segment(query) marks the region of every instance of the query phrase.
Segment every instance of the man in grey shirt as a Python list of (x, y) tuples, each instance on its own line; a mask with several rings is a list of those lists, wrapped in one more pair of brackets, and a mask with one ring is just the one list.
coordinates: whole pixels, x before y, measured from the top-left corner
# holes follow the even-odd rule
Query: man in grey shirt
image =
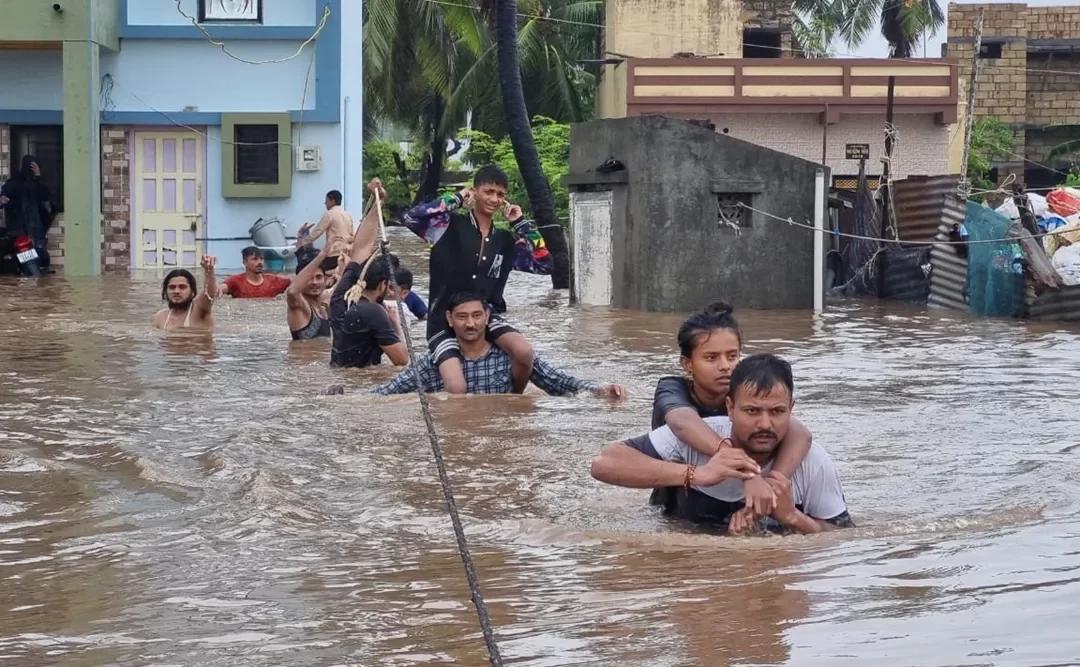
[(747, 530), (755, 519), (763, 519), (758, 528), (771, 532), (813, 533), (854, 525), (849, 515), (839, 475), (826, 450), (815, 443), (791, 480), (775, 478), (780, 474), (769, 471), (775, 454), (789, 429), (793, 402), (793, 379), (790, 364), (774, 355), (753, 355), (742, 360), (731, 374), (728, 417), (706, 417), (705, 422), (721, 437), (732, 443), (710, 458), (677, 439), (666, 425), (644, 435), (607, 445), (592, 463), (592, 476), (602, 482), (634, 488), (683, 487), (674, 513), (679, 517), (727, 529), (732, 516), (744, 510), (743, 481), (764, 471), (779, 483), (773, 485), (778, 503), (771, 517), (748, 517), (747, 521), (733, 524)]

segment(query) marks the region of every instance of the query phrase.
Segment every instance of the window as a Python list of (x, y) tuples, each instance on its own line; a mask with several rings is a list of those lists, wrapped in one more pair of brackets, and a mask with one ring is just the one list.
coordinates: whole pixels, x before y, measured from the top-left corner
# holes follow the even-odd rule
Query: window
[(287, 198), (291, 196), (292, 165), (291, 118), (288, 113), (258, 113), (244, 114), (224, 113), (222, 117), (222, 195), (228, 198)]
[(24, 155), (32, 155), (37, 159), (41, 172), (42, 180), (49, 190), (52, 200), (57, 212), (62, 212), (64, 197), (63, 184), (64, 162), (63, 139), (63, 126), (25, 126), (13, 125), (10, 130), (11, 135), (10, 170), (13, 176), (19, 169)]
[(776, 29), (760, 28), (746, 28), (743, 32), (743, 58), (782, 58), (782, 44), (780, 31)]
[(752, 206), (752, 195), (744, 193), (735, 194), (727, 193), (717, 194), (718, 212), (718, 226), (738, 229), (744, 227), (750, 227), (751, 211), (747, 207)]
[(261, 23), (263, 18), (262, 11), (262, 0), (199, 0), (199, 22), (238, 22)]
[(279, 167), (277, 159), (278, 125), (235, 125), (234, 130), (235, 171), (233, 180), (237, 184), (266, 184), (277, 185), (279, 181)]
[(997, 43), (982, 43), (980, 46), (979, 58), (988, 59), (997, 59), (1002, 57), (1003, 49), (1003, 44), (999, 42)]

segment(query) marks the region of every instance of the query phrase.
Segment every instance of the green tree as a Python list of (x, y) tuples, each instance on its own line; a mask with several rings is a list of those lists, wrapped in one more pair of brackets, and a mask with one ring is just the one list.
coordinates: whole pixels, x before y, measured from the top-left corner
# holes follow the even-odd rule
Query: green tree
[(988, 179), (995, 159), (1005, 157), (1011, 153), (1013, 144), (1013, 134), (1009, 127), (996, 118), (990, 117), (976, 117), (972, 123), (971, 144), (967, 161), (968, 177), (974, 190), (991, 190), (997, 186)]
[(916, 56), (916, 48), (922, 39), (932, 35), (945, 25), (945, 15), (938, 0), (794, 0), (793, 8), (803, 25), (795, 29), (796, 38), (808, 28), (810, 45), (830, 44), (834, 37), (840, 39), (850, 48), (857, 48), (863, 44), (875, 26), (879, 26), (881, 34), (890, 45), (890, 58), (910, 58)]

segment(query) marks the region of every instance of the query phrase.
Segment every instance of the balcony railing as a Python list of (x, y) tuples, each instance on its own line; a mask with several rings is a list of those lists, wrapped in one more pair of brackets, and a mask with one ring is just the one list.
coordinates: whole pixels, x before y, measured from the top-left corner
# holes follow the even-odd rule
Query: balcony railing
[(889, 76), (894, 77), (894, 112), (900, 114), (933, 114), (941, 124), (956, 122), (958, 92), (957, 67), (948, 60), (828, 59), (672, 59), (630, 59), (626, 60), (627, 92), (627, 116), (661, 112), (685, 116), (689, 113), (793, 113), (822, 112), (824, 122), (838, 122), (841, 114), (883, 113), (886, 107)]

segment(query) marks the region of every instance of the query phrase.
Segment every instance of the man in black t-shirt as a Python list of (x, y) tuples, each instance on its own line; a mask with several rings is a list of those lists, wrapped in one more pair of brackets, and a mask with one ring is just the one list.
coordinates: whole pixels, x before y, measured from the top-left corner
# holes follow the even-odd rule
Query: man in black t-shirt
[(346, 267), (330, 298), (329, 314), (333, 336), (331, 358), (331, 365), (358, 368), (380, 364), (384, 352), (394, 365), (403, 366), (409, 362), (408, 350), (402, 341), (403, 335), (397, 312), (385, 306), (383, 302), (390, 290), (390, 263), (386, 257), (378, 257), (370, 262), (363, 287), (357, 285), (363, 266), (355, 257), (359, 253), (354, 242), (353, 260)]

